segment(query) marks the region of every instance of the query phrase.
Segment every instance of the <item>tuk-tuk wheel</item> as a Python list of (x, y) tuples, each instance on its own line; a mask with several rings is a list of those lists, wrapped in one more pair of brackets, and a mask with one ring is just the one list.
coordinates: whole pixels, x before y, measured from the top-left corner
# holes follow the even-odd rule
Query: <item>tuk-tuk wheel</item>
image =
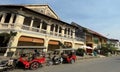
[(30, 69), (33, 70), (38, 69), (40, 65), (38, 62), (33, 62), (32, 64), (31, 62)]
[(71, 59), (70, 63), (72, 64), (75, 63), (74, 59)]

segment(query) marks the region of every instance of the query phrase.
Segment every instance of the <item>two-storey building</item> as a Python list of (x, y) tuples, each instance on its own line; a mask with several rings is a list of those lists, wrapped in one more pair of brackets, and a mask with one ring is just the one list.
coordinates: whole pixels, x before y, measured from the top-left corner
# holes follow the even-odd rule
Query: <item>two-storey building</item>
[(78, 37), (78, 38), (83, 40), (86, 45), (87, 46), (88, 46), (94, 49), (97, 48), (101, 48), (102, 43), (103, 44), (106, 44), (107, 42), (107, 38), (104, 36), (94, 31), (79, 25), (79, 24), (72, 22), (71, 24), (77, 27), (75, 33), (76, 37)]
[[(8, 47), (23, 46), (45, 46), (46, 48), (46, 50), (44, 51), (52, 50), (60, 48), (60, 43), (61, 43), (65, 46), (70, 48), (70, 47), (74, 48), (78, 48), (80, 45), (84, 45), (84, 42), (81, 40), (76, 39), (75, 35), (75, 31), (76, 27), (70, 24), (60, 20), (59, 18), (51, 8), (47, 5), (0, 5), (0, 46), (3, 47), (10, 46)], [(8, 49), (0, 49), (0, 52), (4, 54), (4, 52), (6, 57), (8, 51)], [(16, 52), (17, 49), (15, 47), (14, 49), (10, 49), (10, 51)]]

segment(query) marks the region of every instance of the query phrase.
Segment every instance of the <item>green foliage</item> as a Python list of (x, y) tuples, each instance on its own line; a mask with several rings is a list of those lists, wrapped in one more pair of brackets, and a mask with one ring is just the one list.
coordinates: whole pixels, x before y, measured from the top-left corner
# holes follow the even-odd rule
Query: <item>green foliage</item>
[(85, 50), (80, 48), (78, 50), (77, 48), (76, 54), (80, 56), (84, 56)]
[(113, 54), (117, 49), (114, 45), (110, 44), (106, 44), (102, 45), (101, 49), (100, 49), (102, 54), (105, 55), (107, 55), (109, 53)]

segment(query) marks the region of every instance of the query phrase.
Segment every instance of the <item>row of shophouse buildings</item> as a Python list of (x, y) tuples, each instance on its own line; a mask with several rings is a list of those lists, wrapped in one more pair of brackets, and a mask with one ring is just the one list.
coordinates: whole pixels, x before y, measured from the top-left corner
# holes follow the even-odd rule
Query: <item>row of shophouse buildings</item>
[[(73, 48), (77, 49), (81, 47), (82, 46), (88, 46), (94, 49), (95, 48), (100, 48), (102, 44), (104, 44), (108, 43), (108, 40), (114, 43), (114, 44), (118, 44), (115, 46), (119, 46), (119, 40), (112, 39), (108, 39), (108, 38), (94, 31), (87, 28), (83, 27), (76, 23), (75, 22), (69, 23), (60, 20), (60, 19), (52, 9), (47, 5), (0, 5), (0, 47), (5, 47), (26, 46), (42, 46), (46, 47), (45, 51), (49, 51), (63, 47), (68, 48)], [(6, 57), (8, 50), (6, 49), (0, 49), (1, 54), (2, 52)], [(16, 52), (17, 50), (17, 48), (13, 48), (15, 49), (11, 49), (11, 51)]]

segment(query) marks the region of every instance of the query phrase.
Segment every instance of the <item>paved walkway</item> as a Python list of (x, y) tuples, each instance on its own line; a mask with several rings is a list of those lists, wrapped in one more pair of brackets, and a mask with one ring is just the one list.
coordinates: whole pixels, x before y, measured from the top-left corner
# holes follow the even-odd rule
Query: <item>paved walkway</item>
[(84, 57), (78, 56), (77, 55), (77, 60), (82, 60), (87, 59), (100, 58), (105, 57), (107, 56), (99, 55), (95, 56), (85, 55)]

